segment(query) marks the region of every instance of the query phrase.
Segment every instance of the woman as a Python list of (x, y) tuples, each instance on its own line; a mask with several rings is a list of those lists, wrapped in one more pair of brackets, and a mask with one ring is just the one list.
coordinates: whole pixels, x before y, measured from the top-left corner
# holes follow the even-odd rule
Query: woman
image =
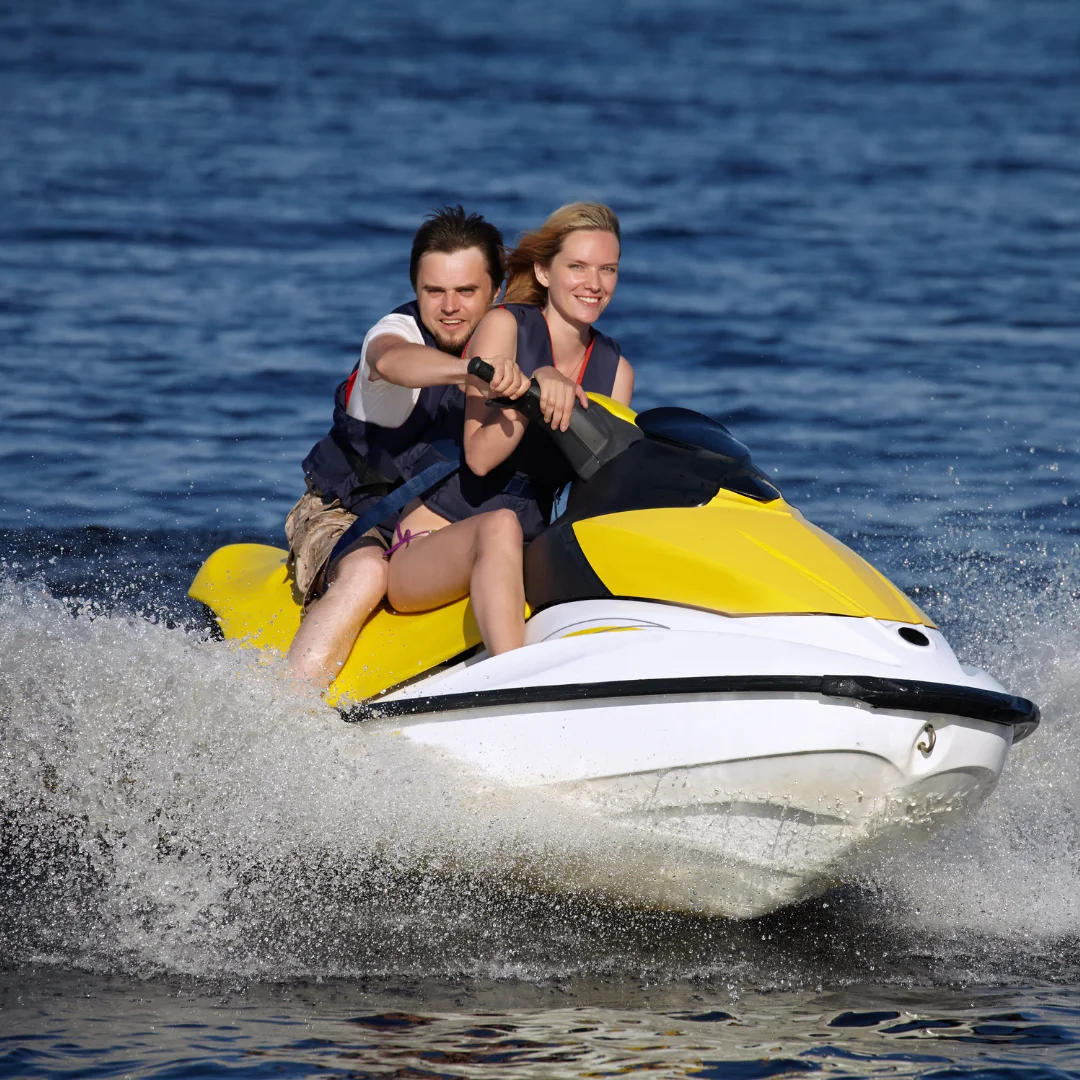
[[(501, 507), (450, 522), (435, 498), (411, 504), (403, 513), (389, 566), (388, 599), (397, 611), (425, 611), (471, 594), (474, 615), (490, 655), (520, 647), (524, 637), (523, 541), (532, 539), (547, 522), (556, 488), (567, 476), (542, 431), (528, 431), (528, 421), (514, 410), (486, 408), (490, 388), (470, 378), (465, 405), (464, 440), (465, 464), (455, 478), (463, 492), (471, 486), (489, 487), (498, 476)], [(614, 213), (602, 204), (574, 203), (556, 210), (539, 230), (526, 234), (508, 257), (507, 303), (484, 316), (468, 348), (471, 354), (508, 361), (539, 382), (544, 420), (566, 431), (575, 400), (587, 407), (586, 389), (630, 404), (634, 373), (615, 342), (592, 327), (610, 301), (617, 282), (620, 247), (619, 223)]]

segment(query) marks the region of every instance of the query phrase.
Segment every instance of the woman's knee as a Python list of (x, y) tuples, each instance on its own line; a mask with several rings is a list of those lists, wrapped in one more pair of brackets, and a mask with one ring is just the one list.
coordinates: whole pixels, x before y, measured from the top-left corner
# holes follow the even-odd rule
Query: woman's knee
[(479, 537), (481, 549), (490, 545), (494, 545), (503, 550), (520, 550), (523, 545), (523, 537), (520, 522), (512, 510), (500, 509), (485, 514), (480, 522)]

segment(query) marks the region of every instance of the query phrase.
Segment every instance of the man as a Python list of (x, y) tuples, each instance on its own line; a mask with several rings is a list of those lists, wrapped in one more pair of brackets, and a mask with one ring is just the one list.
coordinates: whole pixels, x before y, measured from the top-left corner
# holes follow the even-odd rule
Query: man
[[(494, 303), (503, 283), (502, 235), (492, 224), (458, 206), (433, 212), (416, 233), (411, 250), (410, 277), (417, 298), (379, 320), (365, 335), (359, 364), (335, 392), (334, 428), (311, 451), (303, 463), (308, 490), (289, 514), (285, 529), (291, 545), (289, 563), (297, 591), (304, 599), (305, 617), (288, 653), (292, 672), (322, 689), (332, 681), (347, 658), (364, 623), (385, 595), (387, 585), (386, 540), (374, 526), (358, 538), (344, 533), (382, 499), (393, 476), (394, 453), (406, 452), (411, 440), (465, 383), (467, 360), (461, 355), (477, 324)], [(513, 362), (496, 358), (492, 392), (517, 397), (530, 383)]]

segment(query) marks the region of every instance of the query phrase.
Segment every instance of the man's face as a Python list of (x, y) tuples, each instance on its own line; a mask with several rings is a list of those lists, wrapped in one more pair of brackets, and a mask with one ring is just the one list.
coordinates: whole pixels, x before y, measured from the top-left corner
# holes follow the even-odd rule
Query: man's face
[(416, 291), (422, 322), (432, 334), (441, 350), (454, 355), (460, 355), (480, 320), (488, 311), (496, 295), (483, 252), (477, 246), (451, 253), (429, 252), (422, 256), (418, 264)]

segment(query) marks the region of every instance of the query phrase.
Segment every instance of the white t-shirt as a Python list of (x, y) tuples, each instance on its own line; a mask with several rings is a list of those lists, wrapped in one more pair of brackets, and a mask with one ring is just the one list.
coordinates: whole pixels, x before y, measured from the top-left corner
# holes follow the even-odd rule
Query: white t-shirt
[(411, 343), (424, 345), (424, 337), (414, 318), (407, 315), (392, 313), (383, 317), (369, 329), (363, 341), (360, 363), (347, 403), (347, 414), (358, 419), (390, 428), (399, 427), (407, 420), (420, 395), (420, 389), (401, 386), (382, 379), (371, 381), (367, 355), (369, 343), (381, 335), (390, 334)]

